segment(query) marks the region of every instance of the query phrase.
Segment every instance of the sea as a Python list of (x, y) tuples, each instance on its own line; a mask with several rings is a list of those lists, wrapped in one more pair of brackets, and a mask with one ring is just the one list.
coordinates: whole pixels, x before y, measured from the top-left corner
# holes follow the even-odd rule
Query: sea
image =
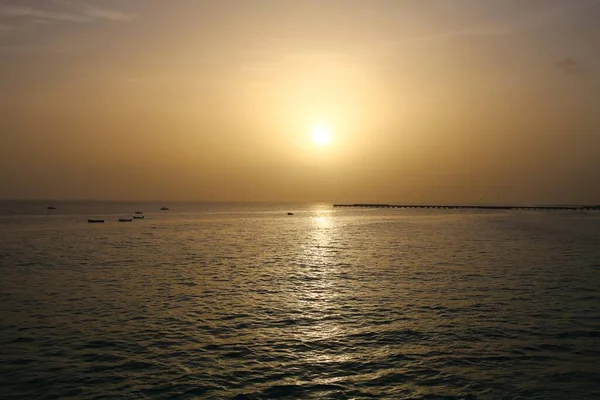
[[(66, 202), (53, 203), (34, 201), (1, 201), (0, 206), (0, 399), (581, 399), (600, 399), (600, 212), (594, 211), (371, 209), (334, 208), (331, 204)], [(118, 223), (118, 218), (130, 218), (135, 211), (143, 211), (144, 219)], [(104, 219), (105, 223), (87, 223), (87, 218)]]

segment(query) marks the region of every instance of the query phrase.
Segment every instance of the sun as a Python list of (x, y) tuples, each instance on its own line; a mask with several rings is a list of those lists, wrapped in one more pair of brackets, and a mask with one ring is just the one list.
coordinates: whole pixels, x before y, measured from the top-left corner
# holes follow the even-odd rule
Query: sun
[(331, 131), (328, 126), (318, 125), (313, 130), (313, 141), (316, 145), (321, 146), (326, 146), (330, 144), (331, 140)]

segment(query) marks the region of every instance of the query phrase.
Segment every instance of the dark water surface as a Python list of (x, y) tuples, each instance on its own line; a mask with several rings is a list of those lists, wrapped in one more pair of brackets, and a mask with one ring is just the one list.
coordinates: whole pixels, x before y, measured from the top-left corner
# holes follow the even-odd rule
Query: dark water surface
[[(161, 205), (124, 203), (59, 203), (53, 212), (42, 203), (0, 202), (0, 399), (36, 399), (303, 398), (360, 399), (364, 398), (417, 399), (600, 399), (600, 214), (591, 212), (363, 210), (335, 210), (329, 205), (250, 205), (170, 204), (171, 211), (157, 211)], [(115, 220), (140, 208), (147, 219), (120, 224)], [(87, 217), (106, 218), (106, 224), (87, 224)]]

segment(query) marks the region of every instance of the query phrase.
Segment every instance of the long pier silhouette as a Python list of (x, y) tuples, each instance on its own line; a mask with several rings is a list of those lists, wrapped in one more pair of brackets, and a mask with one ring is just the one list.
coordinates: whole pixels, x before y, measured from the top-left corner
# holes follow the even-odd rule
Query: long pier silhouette
[(391, 204), (369, 203), (361, 203), (345, 204), (335, 203), (332, 207), (363, 208), (398, 208), (429, 209), (463, 209), (486, 210), (564, 210), (583, 211), (600, 210), (600, 205), (594, 206), (568, 206), (536, 205), (462, 205), (440, 204)]

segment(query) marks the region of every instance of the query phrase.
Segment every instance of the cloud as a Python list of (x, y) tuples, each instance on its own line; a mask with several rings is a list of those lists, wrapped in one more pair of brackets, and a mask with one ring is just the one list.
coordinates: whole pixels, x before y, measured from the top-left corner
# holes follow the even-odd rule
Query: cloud
[(4, 16), (16, 18), (25, 17), (35, 18), (58, 21), (81, 22), (87, 22), (91, 20), (90, 18), (83, 15), (78, 15), (66, 12), (58, 11), (52, 11), (37, 9), (27, 6), (4, 6), (0, 8), (0, 14)]
[(113, 21), (129, 21), (135, 18), (137, 14), (127, 13), (119, 10), (100, 7), (86, 2), (74, 0), (53, 0), (54, 3), (75, 12), (94, 19), (101, 19)]
[(574, 75), (578, 73), (580, 69), (580, 63), (576, 60), (571, 57), (565, 57), (555, 63), (555, 66), (565, 74), (568, 75)]
[(129, 21), (135, 18), (135, 14), (126, 13), (119, 10), (105, 8), (78, 1), (58, 0), (53, 1), (57, 9), (42, 9), (29, 6), (15, 5), (8, 5), (0, 6), (0, 17), (6, 18), (62, 22), (85, 23), (92, 22), (97, 20), (118, 21)]
[(96, 7), (91, 5), (85, 4), (83, 12), (87, 16), (98, 19), (102, 19), (116, 21), (129, 21), (135, 18), (137, 16), (134, 14), (126, 13), (118, 10), (108, 9)]

